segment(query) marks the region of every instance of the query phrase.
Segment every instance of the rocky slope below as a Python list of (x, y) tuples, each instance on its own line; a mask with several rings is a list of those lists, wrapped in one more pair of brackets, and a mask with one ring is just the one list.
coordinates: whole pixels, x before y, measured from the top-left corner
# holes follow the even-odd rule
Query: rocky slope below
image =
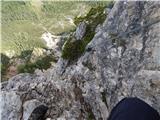
[(100, 26), (91, 42), (86, 46), (86, 50), (80, 58), (71, 62), (62, 58), (59, 59), (55, 67), (45, 72), (38, 71), (34, 74), (20, 74), (10, 79), (9, 81), (2, 84), (2, 120), (10, 120), (8, 119), (16, 120), (106, 120), (111, 110), (116, 104), (119, 101), (125, 97), (137, 97), (145, 101), (153, 107), (160, 113), (160, 52), (159, 54), (160, 46), (160, 2), (140, 2), (116, 2), (102, 26)]

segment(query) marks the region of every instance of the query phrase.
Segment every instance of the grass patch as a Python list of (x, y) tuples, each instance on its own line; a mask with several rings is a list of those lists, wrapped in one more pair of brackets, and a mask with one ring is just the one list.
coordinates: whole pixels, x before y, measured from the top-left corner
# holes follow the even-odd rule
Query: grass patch
[(20, 1), (2, 1), (2, 24), (7, 24), (9, 22), (16, 20), (37, 20), (37, 17), (31, 6), (31, 3), (30, 2)]

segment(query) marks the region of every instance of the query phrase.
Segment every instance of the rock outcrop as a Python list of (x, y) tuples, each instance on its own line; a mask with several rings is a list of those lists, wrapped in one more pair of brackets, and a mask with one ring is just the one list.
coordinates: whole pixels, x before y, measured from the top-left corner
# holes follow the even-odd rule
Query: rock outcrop
[(85, 22), (81, 22), (78, 26), (76, 30), (75, 36), (77, 40), (81, 40), (84, 36), (86, 31), (86, 26), (87, 26)]
[[(26, 114), (24, 110), (25, 103), (30, 101), (33, 102), (38, 101), (39, 105), (44, 105), (41, 109), (41, 118), (48, 120), (106, 120), (111, 110), (119, 101), (125, 97), (137, 97), (145, 101), (158, 111), (160, 114), (160, 52), (159, 54), (160, 46), (160, 2), (146, 2), (140, 1), (133, 2), (121, 1), (115, 3), (104, 23), (98, 30), (91, 42), (86, 46), (86, 51), (78, 60), (71, 62), (60, 58), (55, 67), (43, 73), (39, 71), (32, 75), (30, 74), (21, 74), (12, 78), (6, 83), (2, 84), (2, 120), (22, 120)], [(32, 120), (32, 112), (28, 112), (25, 120)], [(36, 108), (26, 108), (34, 110)]]

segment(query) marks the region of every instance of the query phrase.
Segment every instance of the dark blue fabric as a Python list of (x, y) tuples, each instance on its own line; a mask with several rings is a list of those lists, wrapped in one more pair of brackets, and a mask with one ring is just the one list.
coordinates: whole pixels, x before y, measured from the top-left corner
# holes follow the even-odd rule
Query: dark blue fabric
[(160, 120), (160, 117), (157, 111), (153, 109), (153, 108), (143, 101), (137, 98), (125, 98), (119, 102), (113, 109), (111, 112), (111, 113), (108, 120)]

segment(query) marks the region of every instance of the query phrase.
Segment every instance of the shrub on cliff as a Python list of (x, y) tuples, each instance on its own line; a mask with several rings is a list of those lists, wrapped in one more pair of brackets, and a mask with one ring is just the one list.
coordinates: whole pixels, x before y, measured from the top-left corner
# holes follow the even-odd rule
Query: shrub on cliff
[(3, 75), (0, 77), (4, 77), (2, 76), (6, 74), (9, 64), (10, 58), (5, 55), (1, 53), (1, 65), (0, 63), (1, 70), (0, 68), (1, 71), (1, 75)]
[(51, 62), (56, 62), (55, 58), (52, 56), (46, 56), (42, 58), (37, 60), (37, 61), (33, 63), (29, 62), (28, 62), (24, 64), (22, 64), (18, 66), (18, 72), (21, 73), (35, 73), (33, 72), (37, 69), (44, 70), (42, 69), (48, 70), (46, 69), (50, 68), (51, 64)]
[(86, 30), (86, 32), (83, 38), (81, 39), (83, 40), (72, 40), (75, 39), (73, 35), (67, 40), (62, 51), (62, 58), (72, 60), (74, 60), (80, 56), (85, 50), (85, 48), (89, 42), (93, 39), (95, 32), (95, 30), (98, 24), (102, 24), (106, 18), (106, 14), (104, 12), (105, 7), (103, 6), (96, 6), (98, 7), (91, 8), (87, 15), (83, 17), (76, 17), (74, 20), (75, 24), (77, 25), (81, 22), (85, 21), (87, 25)]

